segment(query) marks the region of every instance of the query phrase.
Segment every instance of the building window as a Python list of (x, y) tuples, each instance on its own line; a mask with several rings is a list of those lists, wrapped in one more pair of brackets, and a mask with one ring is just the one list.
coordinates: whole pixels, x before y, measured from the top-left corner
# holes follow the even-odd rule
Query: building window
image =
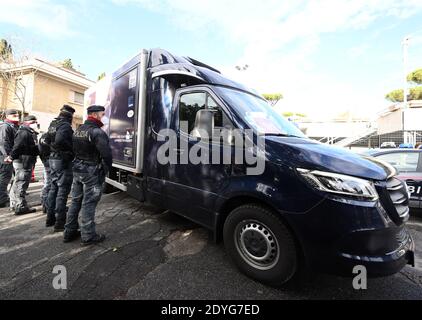
[(76, 103), (74, 104), (79, 104), (83, 105), (84, 101), (84, 94), (79, 92), (71, 91), (71, 102)]

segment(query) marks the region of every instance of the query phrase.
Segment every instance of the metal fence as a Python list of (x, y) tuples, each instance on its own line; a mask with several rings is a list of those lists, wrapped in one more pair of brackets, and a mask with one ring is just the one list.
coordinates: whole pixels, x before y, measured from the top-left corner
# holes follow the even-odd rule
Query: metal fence
[(375, 134), (368, 137), (363, 138), (356, 141), (350, 146), (355, 147), (359, 147), (378, 148), (385, 142), (394, 142), (398, 146), (406, 142), (405, 139), (405, 133), (413, 137), (415, 141), (415, 144), (422, 143), (422, 131), (406, 131), (400, 130), (402, 131), (397, 131), (390, 133), (379, 135)]

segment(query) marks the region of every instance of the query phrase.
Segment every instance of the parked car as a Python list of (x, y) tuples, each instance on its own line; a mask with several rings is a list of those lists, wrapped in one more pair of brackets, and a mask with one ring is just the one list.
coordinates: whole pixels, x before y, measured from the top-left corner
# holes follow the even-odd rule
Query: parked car
[[(414, 265), (414, 242), (405, 225), (409, 217), (408, 194), (405, 183), (395, 177), (396, 170), (385, 162), (363, 157), (349, 151), (319, 143), (308, 138), (293, 124), (279, 114), (255, 91), (225, 77), (217, 70), (192, 58), (179, 57), (161, 49), (145, 50), (114, 72), (111, 79), (88, 90), (85, 95), (87, 104), (102, 104), (106, 106), (105, 131), (109, 134), (113, 157), (113, 164), (106, 182), (124, 191), (140, 201), (151, 203), (181, 215), (211, 230), (216, 241), (223, 240), (228, 253), (238, 268), (250, 277), (271, 285), (281, 285), (293, 278), (303, 266), (328, 273), (352, 276), (355, 265), (365, 265), (369, 276), (389, 275), (398, 272), (407, 264)], [(254, 156), (263, 163), (262, 172), (250, 172), (256, 165), (246, 158), (233, 157), (239, 153)], [(200, 153), (205, 159), (198, 162), (188, 161), (189, 157)], [(223, 127), (228, 135), (216, 140), (210, 138), (218, 135)], [(233, 133), (246, 143), (239, 147)]]
[(401, 149), (414, 149), (415, 147), (413, 144), (409, 143), (402, 143), (404, 144), (400, 144), (399, 147)]
[(383, 142), (380, 147), (381, 149), (390, 148), (396, 148), (396, 146), (395, 142)]
[(367, 153), (372, 156), (387, 162), (396, 168), (398, 172), (398, 178), (406, 182), (410, 195), (409, 207), (414, 208), (422, 208), (422, 150), (418, 149), (409, 150), (405, 149), (396, 149), (394, 150), (371, 150)]

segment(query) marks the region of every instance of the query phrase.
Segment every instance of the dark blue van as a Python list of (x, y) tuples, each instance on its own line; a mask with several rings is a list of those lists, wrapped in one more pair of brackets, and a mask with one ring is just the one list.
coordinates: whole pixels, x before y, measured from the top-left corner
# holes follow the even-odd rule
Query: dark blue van
[[(405, 183), (396, 178), (396, 170), (389, 164), (310, 140), (295, 126), (273, 110), (258, 93), (224, 77), (218, 70), (191, 58), (175, 56), (163, 50), (156, 49), (143, 51), (115, 72), (107, 85), (102, 84), (88, 91), (89, 103), (103, 103), (107, 108), (105, 129), (109, 135), (115, 161), (106, 183), (125, 191), (140, 201), (151, 203), (179, 214), (211, 230), (216, 241), (223, 240), (227, 251), (238, 268), (250, 277), (271, 285), (282, 285), (294, 277), (304, 266), (327, 273), (352, 276), (352, 269), (358, 265), (366, 266), (369, 276), (385, 276), (398, 272), (407, 264), (414, 265), (414, 243), (405, 225), (409, 217), (409, 197)], [(209, 139), (214, 133), (223, 131), (227, 133), (222, 139)], [(241, 146), (234, 142), (235, 135), (249, 142)], [(106, 95), (99, 92), (101, 86), (107, 88)], [(243, 161), (239, 161), (235, 154), (244, 154)], [(216, 159), (221, 161), (195, 161), (199, 159)], [(247, 153), (257, 162), (247, 161)], [(162, 158), (175, 160), (165, 162)]]

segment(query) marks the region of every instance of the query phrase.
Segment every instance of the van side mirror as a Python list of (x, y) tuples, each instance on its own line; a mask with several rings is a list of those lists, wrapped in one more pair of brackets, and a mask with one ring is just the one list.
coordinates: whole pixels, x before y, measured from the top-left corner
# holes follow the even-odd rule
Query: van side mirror
[(204, 109), (206, 110), (199, 110), (196, 115), (195, 125), (194, 128), (191, 133), (192, 136), (206, 140), (211, 140), (212, 138), (213, 131), (214, 125), (214, 115), (213, 111)]

